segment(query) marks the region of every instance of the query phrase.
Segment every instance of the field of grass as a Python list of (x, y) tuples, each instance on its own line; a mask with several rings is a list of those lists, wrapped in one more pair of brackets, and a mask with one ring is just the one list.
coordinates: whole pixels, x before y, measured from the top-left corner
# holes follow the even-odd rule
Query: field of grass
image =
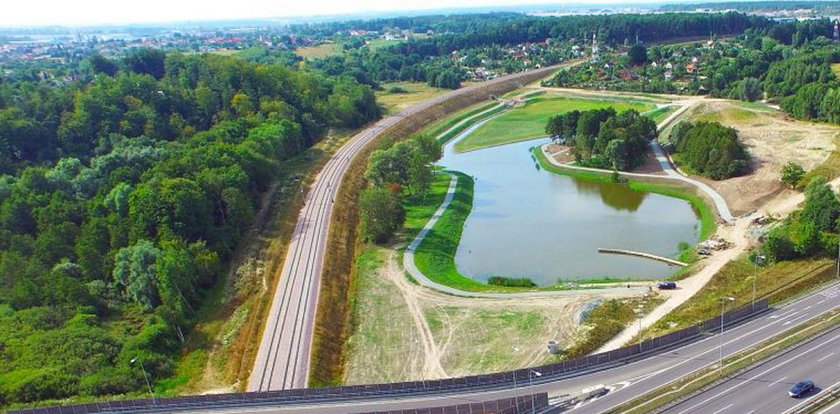
[[(725, 265), (697, 294), (645, 331), (646, 337), (657, 336), (675, 330), (681, 329), (709, 318), (720, 312), (720, 297), (735, 297), (737, 301), (729, 305), (730, 310), (750, 303), (752, 299), (752, 287), (755, 268), (745, 255)], [(759, 299), (767, 297), (774, 303), (811, 289), (834, 278), (835, 274), (834, 261), (830, 258), (818, 258), (809, 260), (801, 260), (775, 263), (769, 266), (758, 268), (758, 277), (756, 285), (756, 297)]]
[(840, 63), (835, 63), (831, 65), (832, 72), (833, 71), (839, 78), (840, 76)]
[(513, 109), (476, 129), (472, 134), (455, 144), (454, 149), (459, 152), (463, 152), (545, 136), (545, 125), (551, 116), (576, 109), (581, 111), (611, 107), (615, 108), (618, 112), (630, 109), (635, 109), (640, 112), (644, 112), (654, 108), (648, 104), (590, 99), (561, 98), (544, 98), (535, 100), (524, 105)]
[(305, 59), (315, 59), (324, 58), (333, 55), (341, 54), (343, 51), (342, 45), (335, 43), (325, 43), (317, 46), (298, 48), (294, 51), (297, 55)]
[(665, 120), (670, 114), (674, 112), (677, 108), (673, 106), (663, 106), (651, 110), (642, 114), (645, 116), (653, 120), (657, 124), (658, 124)]
[(353, 295), (351, 307), (353, 324), (347, 342), (346, 376), (342, 384), (349, 385), (404, 381), (412, 379), (407, 371), (406, 361), (416, 362), (421, 356), (422, 350), (416, 346), (419, 334), (413, 325), (409, 309), (398, 288), (387, 280), (383, 280), (382, 269), (387, 258), (395, 253), (389, 249), (373, 245), (367, 245), (357, 260), (357, 271), (353, 289), (364, 294)]
[[(716, 218), (714, 210), (705, 200), (692, 191), (678, 184), (642, 182), (643, 181), (630, 180), (627, 184), (629, 188), (639, 191), (649, 192), (682, 199), (688, 201), (700, 218), (700, 225), (699, 238), (703, 240), (711, 236), (716, 230)], [(611, 173), (601, 173), (562, 168), (550, 163), (539, 148), (534, 148), (533, 153), (541, 168), (553, 173), (596, 181), (611, 182)]]
[[(423, 101), (437, 97), (451, 91), (448, 89), (429, 87), (426, 83), (416, 82), (394, 82), (382, 84), (382, 90), (376, 92), (377, 100), (380, 105), (385, 108), (386, 113), (390, 114), (398, 112), (403, 109)], [(392, 88), (401, 88), (406, 93), (392, 93), (388, 91)]]
[(759, 118), (758, 114), (749, 110), (732, 106), (721, 111), (705, 114), (698, 117), (697, 120), (704, 121), (714, 121), (732, 123), (740, 123), (753, 121)]
[(480, 103), (473, 106), (457, 112), (434, 123), (423, 129), (422, 133), (430, 136), (439, 137), (444, 132), (450, 129), (457, 124), (467, 118), (474, 116), (491, 108), (498, 105), (496, 102), (490, 102), (488, 103)]

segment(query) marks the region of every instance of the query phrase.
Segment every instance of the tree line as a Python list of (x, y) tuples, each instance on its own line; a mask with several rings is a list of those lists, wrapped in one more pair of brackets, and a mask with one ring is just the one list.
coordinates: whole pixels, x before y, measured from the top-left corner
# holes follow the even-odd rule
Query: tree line
[(331, 77), (278, 65), (262, 65), (222, 56), (169, 54), (143, 49), (119, 62), (96, 57), (85, 63), (93, 70), (89, 78), (61, 87), (25, 82), (3, 84), (0, 91), (0, 178), (0, 403), (7, 404), (77, 396), (98, 396), (131, 392), (143, 388), (143, 373), (129, 362), (137, 357), (154, 378), (167, 377), (209, 291), (220, 281), (232, 253), (253, 219), (258, 199), (278, 178), (278, 167), (319, 140), (330, 127), (357, 127), (380, 116), (372, 90), (349, 77)]
[(361, 231), (363, 239), (370, 242), (386, 242), (402, 224), (404, 219), (403, 197), (411, 195), (416, 196), (424, 196), (429, 191), (433, 178), (433, 162), (441, 157), (441, 144), (433, 137), (421, 134), (413, 136), (404, 141), (397, 142), (388, 148), (375, 151), (371, 154), (365, 174), (369, 186), (362, 193), (360, 201)]
[(439, 82), (442, 74), (458, 73), (458, 66), (449, 59), (453, 51), (494, 46), (508, 46), (528, 42), (542, 42), (549, 38), (561, 41), (576, 40), (586, 42), (596, 33), (600, 42), (616, 45), (632, 41), (653, 42), (688, 36), (706, 36), (710, 33), (721, 34), (739, 34), (748, 29), (769, 27), (772, 23), (764, 18), (737, 13), (699, 14), (687, 14), (673, 13), (650, 15), (633, 15), (629, 14), (590, 16), (540, 17), (502, 13), (476, 16), (454, 16), (434, 28), (442, 30), (437, 34), (426, 38), (410, 38), (404, 42), (372, 51), (365, 48), (350, 51), (342, 55), (333, 56), (313, 62), (314, 66), (332, 75), (346, 74), (355, 78), (358, 82), (375, 86), (378, 82), (397, 81), (417, 81), (440, 85), (444, 87), (460, 86), (454, 82)]

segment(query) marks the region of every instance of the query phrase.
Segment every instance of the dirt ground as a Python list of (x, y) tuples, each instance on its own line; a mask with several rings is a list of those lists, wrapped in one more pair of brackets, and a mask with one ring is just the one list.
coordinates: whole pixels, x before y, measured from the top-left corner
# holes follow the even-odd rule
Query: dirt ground
[(350, 339), (345, 383), (355, 384), (440, 378), (492, 372), (543, 363), (549, 358), (546, 348), (547, 340), (556, 340), (564, 347), (572, 344), (580, 332), (573, 315), (587, 302), (594, 299), (594, 294), (570, 298), (496, 299), (462, 298), (443, 294), (414, 284), (407, 279), (398, 263), (397, 251), (392, 248), (374, 248), (366, 253), (368, 264), (360, 268), (354, 332)]
[(819, 124), (793, 120), (778, 110), (750, 106), (730, 101), (709, 100), (690, 110), (682, 119), (713, 120), (736, 129), (742, 142), (746, 145), (752, 158), (752, 172), (744, 176), (717, 181), (695, 177), (705, 182), (716, 190), (726, 199), (733, 214), (737, 216), (754, 211), (772, 199), (786, 191), (779, 178), (782, 166), (791, 160), (797, 162), (807, 171), (824, 162), (835, 148), (836, 141), (840, 134), (840, 128), (825, 124)]

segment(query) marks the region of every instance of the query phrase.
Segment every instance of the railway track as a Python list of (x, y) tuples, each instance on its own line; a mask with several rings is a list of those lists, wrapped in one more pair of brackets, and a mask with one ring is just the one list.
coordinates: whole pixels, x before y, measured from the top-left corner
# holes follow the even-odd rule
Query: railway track
[(447, 100), (497, 84), (515, 79), (547, 74), (556, 69), (560, 65), (501, 77), (492, 81), (457, 90), (418, 104), (399, 113), (385, 118), (355, 136), (331, 157), (318, 175), (306, 196), (287, 252), (277, 288), (274, 294), (252, 373), (247, 387), (248, 391), (265, 391), (289, 389), (306, 387), (309, 374), (310, 349), (314, 330), (317, 305), (330, 222), (336, 194), (350, 163), (370, 142), (405, 118), (409, 118)]

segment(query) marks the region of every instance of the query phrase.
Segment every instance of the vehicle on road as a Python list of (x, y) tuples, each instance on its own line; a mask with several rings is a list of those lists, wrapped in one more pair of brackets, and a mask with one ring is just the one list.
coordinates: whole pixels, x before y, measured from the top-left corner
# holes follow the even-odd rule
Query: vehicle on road
[(678, 288), (676, 282), (670, 281), (665, 281), (663, 282), (659, 282), (658, 285), (658, 289), (663, 290), (670, 290)]
[(790, 397), (797, 398), (801, 397), (805, 395), (814, 390), (815, 386), (813, 382), (809, 380), (805, 380), (797, 383), (790, 389), (788, 393)]

